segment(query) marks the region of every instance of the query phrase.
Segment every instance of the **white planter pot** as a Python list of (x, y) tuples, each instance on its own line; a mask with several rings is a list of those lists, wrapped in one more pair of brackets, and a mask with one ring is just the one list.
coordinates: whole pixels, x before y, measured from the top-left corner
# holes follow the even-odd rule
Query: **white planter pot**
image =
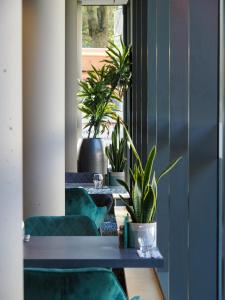
[(117, 182), (117, 178), (118, 179), (125, 181), (125, 172), (108, 172), (108, 182), (109, 186), (119, 186), (121, 185)]
[(130, 248), (139, 248), (138, 237), (139, 237), (143, 238), (146, 244), (146, 245), (154, 247), (158, 246), (157, 245), (157, 223), (155, 222), (151, 223), (129, 223), (129, 233), (128, 244)]

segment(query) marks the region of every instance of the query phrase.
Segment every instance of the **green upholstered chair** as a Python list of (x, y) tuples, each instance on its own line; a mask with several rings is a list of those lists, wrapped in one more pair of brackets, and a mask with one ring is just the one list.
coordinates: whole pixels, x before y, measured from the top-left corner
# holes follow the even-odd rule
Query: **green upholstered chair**
[[(62, 300), (60, 299), (69, 300), (127, 300), (126, 296), (115, 276), (110, 270), (99, 268), (62, 270), (64, 269), (31, 269), (27, 268), (24, 272), (24, 300)], [(136, 296), (133, 300), (138, 298)]]
[(98, 229), (95, 224), (91, 219), (86, 216), (33, 216), (25, 220), (25, 234), (29, 234), (32, 236), (95, 236), (99, 235)]
[(105, 207), (100, 207), (96, 206), (96, 205), (90, 196), (85, 189), (81, 188), (72, 188), (70, 189), (66, 189), (65, 206), (65, 211), (66, 215), (82, 215), (87, 216), (94, 221), (98, 229), (101, 225), (103, 223), (105, 218), (107, 214), (107, 208)]

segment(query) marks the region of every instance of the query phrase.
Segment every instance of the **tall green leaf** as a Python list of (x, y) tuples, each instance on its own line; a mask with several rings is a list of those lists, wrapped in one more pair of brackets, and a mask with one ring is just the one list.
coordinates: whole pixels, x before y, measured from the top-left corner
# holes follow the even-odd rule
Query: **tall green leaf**
[(135, 223), (136, 222), (144, 223), (148, 223), (153, 221), (155, 216), (157, 203), (158, 191), (158, 184), (161, 178), (173, 169), (182, 157), (180, 157), (176, 160), (167, 166), (157, 179), (155, 172), (153, 169), (154, 161), (156, 156), (157, 150), (155, 145), (150, 152), (145, 166), (143, 171), (142, 163), (139, 161), (140, 157), (136, 151), (128, 132), (128, 141), (130, 141), (131, 146), (133, 153), (136, 158), (136, 162), (130, 172), (132, 184), (130, 190), (131, 198), (131, 202), (133, 210), (132, 212), (135, 216), (132, 217), (132, 220), (136, 219)]
[(137, 151), (134, 145), (131, 137), (125, 125), (124, 124), (124, 129), (130, 145), (133, 153), (138, 162), (139, 166), (143, 173), (143, 170), (142, 163), (140, 157), (141, 156), (139, 156)]
[(137, 219), (133, 209), (121, 195), (120, 194), (120, 198), (121, 200), (125, 205), (129, 214), (130, 214), (131, 218), (134, 223), (137, 223)]
[(150, 178), (151, 174), (154, 161), (156, 154), (156, 146), (154, 146), (151, 150), (148, 157), (144, 172), (143, 189), (143, 191), (150, 181)]
[(137, 179), (134, 185), (133, 190), (133, 195), (132, 193), (133, 201), (133, 206), (137, 221), (139, 222), (141, 221), (141, 217), (142, 199), (142, 178), (140, 173), (137, 175)]
[(182, 158), (183, 157), (180, 157), (173, 162), (168, 165), (165, 169), (159, 176), (157, 180), (157, 184), (159, 182), (161, 178), (173, 169), (176, 165)]
[(118, 179), (117, 178), (118, 184), (119, 182), (121, 186), (122, 185), (126, 190), (129, 194), (130, 197), (131, 195), (131, 193), (127, 183), (125, 181)]
[(120, 172), (124, 171), (126, 163), (126, 159), (124, 153), (125, 153), (126, 145), (126, 139), (125, 137), (121, 139), (120, 136), (120, 119), (118, 116), (116, 124), (112, 133), (112, 140), (110, 145), (106, 147), (106, 154), (110, 162), (111, 168), (112, 166), (112, 171), (116, 172)]
[(149, 189), (145, 196), (145, 198), (143, 202), (142, 211), (142, 216), (141, 223), (149, 223), (151, 220), (152, 215), (152, 211), (155, 200), (155, 195), (153, 190), (150, 186)]

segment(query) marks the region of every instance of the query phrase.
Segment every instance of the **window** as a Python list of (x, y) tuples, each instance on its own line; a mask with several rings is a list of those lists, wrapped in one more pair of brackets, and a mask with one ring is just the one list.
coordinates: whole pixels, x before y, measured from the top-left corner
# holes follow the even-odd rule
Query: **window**
[[(99, 68), (105, 63), (101, 61), (107, 58), (106, 49), (109, 41), (113, 41), (114, 43), (119, 44), (121, 35), (123, 36), (123, 6), (107, 6), (82, 6), (82, 79), (85, 79), (87, 76), (87, 71), (91, 70), (92, 66)], [(87, 137), (87, 129), (82, 129), (82, 137)], [(82, 119), (82, 128), (86, 125), (87, 121), (86, 119)], [(100, 137), (108, 139), (108, 135), (106, 132)], [(120, 104), (121, 115), (123, 115), (123, 103)], [(114, 126), (113, 122), (110, 127), (110, 131), (109, 136), (111, 136), (111, 132)]]

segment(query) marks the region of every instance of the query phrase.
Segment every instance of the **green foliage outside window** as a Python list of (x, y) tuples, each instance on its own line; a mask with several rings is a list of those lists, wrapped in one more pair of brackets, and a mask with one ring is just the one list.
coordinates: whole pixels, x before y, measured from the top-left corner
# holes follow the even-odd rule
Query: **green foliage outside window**
[(116, 6), (82, 6), (82, 30), (83, 48), (106, 48), (109, 41), (114, 41), (114, 11), (119, 8)]

